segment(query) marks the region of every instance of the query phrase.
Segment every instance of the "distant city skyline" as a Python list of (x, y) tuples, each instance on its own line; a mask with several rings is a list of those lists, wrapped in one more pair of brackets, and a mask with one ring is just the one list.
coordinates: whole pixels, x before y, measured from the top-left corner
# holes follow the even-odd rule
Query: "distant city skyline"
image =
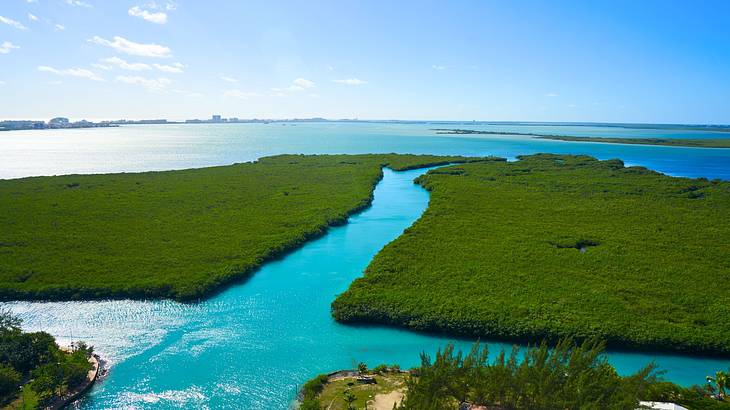
[(589, 2), (492, 1), (418, 2), (258, 2), (220, 1), (213, 5), (189, 1), (5, 0), (0, 7), (0, 120), (46, 120), (60, 116), (74, 120), (165, 119), (177, 121), (211, 116), (276, 119), (324, 117), (329, 119), (526, 121), (714, 124), (730, 124), (730, 26), (725, 22), (730, 6), (726, 1), (688, 2), (643, 1)]

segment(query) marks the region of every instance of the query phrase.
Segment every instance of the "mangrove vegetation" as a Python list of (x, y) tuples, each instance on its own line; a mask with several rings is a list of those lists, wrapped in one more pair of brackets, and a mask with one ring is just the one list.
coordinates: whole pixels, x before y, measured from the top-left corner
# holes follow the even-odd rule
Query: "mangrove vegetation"
[(265, 262), (323, 233), (330, 226), (344, 223), (349, 215), (369, 205), (375, 185), (382, 176), (382, 165), (399, 170), (471, 160), (463, 157), (392, 155), (285, 155), (263, 158), (255, 162), (208, 168), (158, 172), (40, 177), (0, 181), (0, 299), (47, 299), (51, 300), (162, 297), (189, 301), (207, 295), (234, 279), (244, 278)]
[(515, 162), (489, 161), (434, 169), (416, 181), (431, 191), (430, 206), (416, 223), (378, 253), (362, 276), (332, 303), (332, 313), (337, 321), (379, 323), (450, 334), (523, 341), (556, 340), (569, 335), (581, 340), (597, 337), (616, 347), (730, 354), (730, 283), (727, 279), (730, 272), (730, 183), (718, 180), (674, 178), (640, 167), (627, 167), (619, 160), (600, 161), (588, 156), (540, 154), (521, 157)]

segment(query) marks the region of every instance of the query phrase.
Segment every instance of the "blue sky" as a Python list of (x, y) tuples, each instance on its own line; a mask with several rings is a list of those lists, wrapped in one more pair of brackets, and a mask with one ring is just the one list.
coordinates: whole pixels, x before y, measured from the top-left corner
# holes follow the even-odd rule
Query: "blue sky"
[(347, 1), (231, 1), (21, 0), (0, 0), (0, 118), (48, 118), (61, 115), (77, 119), (159, 118), (178, 119), (207, 117), (213, 113), (244, 118), (283, 118), (322, 116), (327, 118), (651, 122), (730, 124), (730, 1)]

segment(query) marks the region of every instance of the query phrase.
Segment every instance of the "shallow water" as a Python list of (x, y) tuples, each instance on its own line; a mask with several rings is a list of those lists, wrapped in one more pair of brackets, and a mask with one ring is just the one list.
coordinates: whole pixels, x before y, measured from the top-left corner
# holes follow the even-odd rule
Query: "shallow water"
[[(181, 304), (169, 301), (125, 301), (4, 304), (22, 316), (26, 330), (46, 329), (62, 342), (85, 339), (113, 363), (111, 373), (78, 407), (86, 409), (127, 408), (222, 408), (285, 409), (299, 386), (315, 374), (353, 366), (363, 360), (372, 366), (383, 362), (416, 365), (419, 351), (434, 352), (451, 338), (429, 336), (391, 328), (342, 326), (330, 319), (329, 304), (363, 271), (376, 252), (414, 222), (428, 205), (428, 193), (411, 181), (424, 170), (397, 173), (385, 169), (384, 180), (376, 187), (374, 206), (280, 260), (269, 263), (247, 280), (200, 304)], [(0, 160), (0, 170), (4, 176), (77, 172), (98, 172), (177, 168), (237, 162), (276, 152), (361, 152), (378, 151), (421, 152), (508, 156), (537, 151), (566, 152), (581, 146), (600, 158), (617, 157), (674, 174), (729, 178), (730, 150), (716, 150), (549, 142), (549, 148), (524, 138), (490, 139), (450, 137), (417, 138), (424, 130), (402, 125), (356, 124), (343, 133), (338, 124), (303, 124), (293, 132), (244, 136), (245, 125), (133, 127), (124, 129), (72, 131), (68, 134), (25, 134), (30, 141), (18, 141), (20, 133), (11, 135), (26, 163), (0, 150), (0, 156), (12, 159), (14, 166)], [(609, 357), (622, 373), (631, 373), (654, 359), (668, 379), (684, 384), (702, 383), (706, 375), (727, 367), (727, 360), (657, 354), (613, 352)], [(53, 149), (36, 140), (59, 138)], [(457, 341), (458, 347), (469, 348), (471, 341)], [(148, 152), (135, 144), (148, 141)], [(506, 346), (494, 343), (492, 352)], [(0, 148), (7, 144), (0, 133)], [(130, 142), (130, 130), (137, 130)], [(108, 139), (97, 142), (98, 135)], [(86, 147), (77, 152), (73, 146)]]
[(501, 131), (594, 136), (684, 138), (730, 138), (730, 133), (615, 128), (611, 127), (541, 126), (449, 124), (329, 123), (264, 124), (208, 124), (128, 126), (104, 129), (10, 131), (0, 133), (0, 178), (79, 173), (97, 173), (176, 169), (228, 164), (254, 160), (262, 156), (286, 153), (382, 153), (386, 152), (466, 155), (493, 155), (511, 158), (520, 155), (542, 152), (586, 154), (602, 159), (620, 158), (630, 165), (640, 165), (673, 175), (730, 179), (730, 149), (693, 148), (571, 142), (535, 139), (527, 136), (470, 136), (436, 135), (432, 128), (463, 128)]

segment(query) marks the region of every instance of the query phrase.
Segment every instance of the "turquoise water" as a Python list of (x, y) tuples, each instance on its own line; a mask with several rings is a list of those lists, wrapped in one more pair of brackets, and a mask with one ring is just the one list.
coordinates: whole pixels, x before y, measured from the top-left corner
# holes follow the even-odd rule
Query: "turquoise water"
[[(249, 280), (201, 303), (186, 305), (168, 301), (120, 301), (5, 304), (21, 315), (28, 330), (44, 329), (63, 342), (82, 339), (94, 345), (112, 364), (110, 375), (78, 405), (83, 409), (131, 408), (223, 408), (286, 409), (300, 384), (317, 373), (352, 367), (361, 360), (373, 365), (384, 362), (415, 366), (420, 351), (432, 352), (452, 339), (387, 328), (342, 326), (331, 320), (328, 305), (362, 272), (376, 252), (416, 220), (428, 204), (428, 193), (411, 182), (422, 170), (398, 173), (385, 170), (384, 180), (377, 186), (372, 207), (284, 258), (266, 265)], [(730, 150), (562, 143), (516, 138), (421, 137), (430, 126), (378, 124), (303, 124), (296, 126), (247, 125), (130, 127), (121, 129), (13, 133), (0, 134), (0, 172), (4, 177), (75, 172), (98, 172), (177, 168), (238, 162), (277, 152), (427, 152), (509, 156), (532, 152), (585, 152), (602, 158), (615, 157), (675, 174), (730, 178)], [(659, 354), (610, 352), (610, 359), (622, 373), (630, 373), (654, 359), (669, 379), (684, 384), (702, 383), (706, 375), (728, 366), (726, 360)], [(472, 341), (461, 340), (457, 346), (468, 349)], [(9, 146), (20, 156), (7, 155)], [(505, 346), (495, 343), (492, 352)]]

